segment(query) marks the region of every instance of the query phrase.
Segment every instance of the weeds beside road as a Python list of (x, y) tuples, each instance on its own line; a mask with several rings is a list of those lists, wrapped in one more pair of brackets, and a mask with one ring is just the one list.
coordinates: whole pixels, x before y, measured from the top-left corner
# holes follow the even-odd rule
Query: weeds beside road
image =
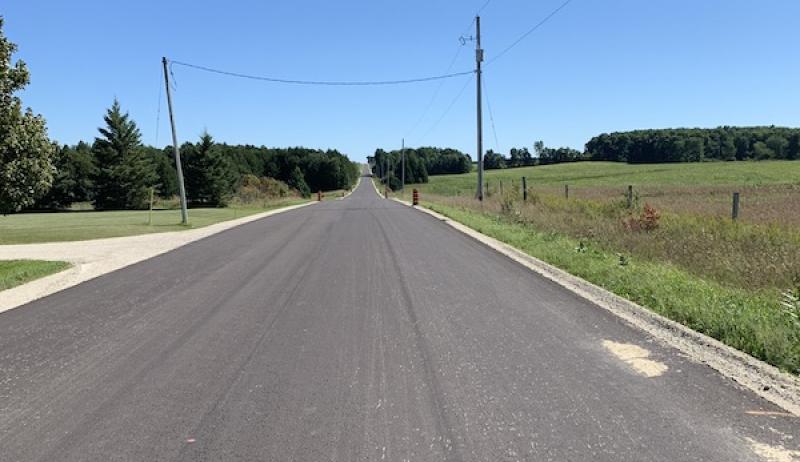
[[(707, 213), (700, 193), (708, 184), (690, 184), (698, 177), (691, 167), (702, 170), (712, 178), (725, 177), (729, 174), (714, 176), (709, 168), (729, 169), (728, 164), (668, 165), (645, 166), (649, 171), (649, 188), (683, 188), (697, 193), (699, 209), (662, 208), (639, 196), (630, 210), (619, 186), (616, 197), (606, 197), (601, 191), (609, 187), (605, 182), (611, 173), (605, 162), (597, 167), (599, 184), (592, 186), (588, 177), (593, 163), (586, 163), (501, 171), (489, 176), (490, 186), (502, 176), (508, 181), (503, 190), (492, 190), (481, 204), (472, 198), (474, 175), (431, 177), (429, 185), (407, 185), (406, 197), (414, 187), (421, 189), (423, 205), (681, 323), (788, 371), (800, 374), (800, 234), (800, 230), (788, 219), (779, 224), (768, 220), (740, 222)], [(583, 184), (585, 196), (565, 198), (563, 191), (529, 188), (527, 202), (522, 199), (519, 175), (514, 188), (509, 188), (511, 177), (520, 173), (558, 184), (557, 176)], [(757, 194), (776, 186), (775, 169), (788, 169), (785, 163), (767, 163), (756, 172), (739, 169), (738, 184), (758, 177), (771, 184), (751, 187)], [(623, 176), (615, 180), (624, 186), (631, 179)], [(791, 200), (797, 204), (800, 191), (795, 191)], [(685, 184), (676, 183), (680, 173), (685, 176)], [(786, 214), (790, 216), (793, 205), (787, 201)], [(629, 171), (631, 166), (622, 164), (619, 171)], [(779, 211), (780, 202), (770, 205)], [(717, 186), (720, 190), (735, 187)], [(782, 178), (794, 178), (786, 173)]]

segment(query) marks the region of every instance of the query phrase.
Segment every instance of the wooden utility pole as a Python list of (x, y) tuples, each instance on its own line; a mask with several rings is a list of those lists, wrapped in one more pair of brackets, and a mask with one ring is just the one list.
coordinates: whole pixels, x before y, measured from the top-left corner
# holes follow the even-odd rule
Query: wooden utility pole
[(477, 189), (476, 196), (478, 200), (482, 201), (484, 196), (483, 185), (483, 158), (482, 135), (482, 110), (481, 77), (482, 73), (481, 68), (481, 64), (483, 60), (483, 49), (481, 49), (480, 16), (476, 16), (476, 70), (477, 92), (477, 183)]
[(169, 115), (171, 126), (173, 146), (177, 175), (179, 189), (181, 210), (182, 224), (188, 224), (188, 216), (187, 205), (184, 181), (180, 156), (174, 120), (170, 85), (169, 81), (168, 62), (166, 57), (162, 57), (162, 61), (164, 74)]
[(405, 177), (405, 158), (404, 143), (404, 139), (403, 137), (401, 144), (401, 160), (402, 164), (401, 167), (401, 191), (403, 191), (404, 193)]

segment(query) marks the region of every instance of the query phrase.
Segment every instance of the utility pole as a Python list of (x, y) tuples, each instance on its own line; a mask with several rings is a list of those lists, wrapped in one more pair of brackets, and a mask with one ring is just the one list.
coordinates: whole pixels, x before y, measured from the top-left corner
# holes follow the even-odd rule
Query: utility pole
[(188, 216), (186, 196), (181, 162), (174, 120), (170, 85), (169, 81), (168, 62), (166, 57), (162, 57), (167, 99), (171, 126), (173, 146), (180, 197), (182, 224), (188, 224)]
[(481, 73), (481, 63), (483, 60), (483, 50), (481, 46), (480, 21), (480, 16), (476, 16), (476, 58), (477, 104), (477, 187), (476, 196), (479, 201), (482, 201), (484, 196), (483, 185), (483, 159), (482, 136), (482, 114)]
[(405, 177), (405, 164), (404, 143), (404, 139), (403, 137), (401, 144), (401, 159), (402, 163), (401, 168), (401, 185), (402, 183), (401, 189), (404, 193)]

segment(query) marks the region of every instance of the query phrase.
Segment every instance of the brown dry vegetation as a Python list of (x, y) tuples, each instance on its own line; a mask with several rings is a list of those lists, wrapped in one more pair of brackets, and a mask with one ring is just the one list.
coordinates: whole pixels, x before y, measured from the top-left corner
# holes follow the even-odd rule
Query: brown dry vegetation
[[(677, 214), (726, 219), (731, 217), (733, 191), (740, 193), (739, 221), (743, 223), (762, 225), (776, 225), (788, 230), (800, 228), (800, 185), (747, 186), (734, 187), (726, 186), (666, 186), (634, 187), (634, 194), (640, 204), (647, 203), (662, 211)], [(599, 187), (569, 187), (569, 198), (590, 200), (602, 203), (619, 201), (625, 199), (625, 188)], [(528, 190), (543, 195), (564, 197), (564, 187), (535, 187)], [(499, 194), (499, 184), (493, 184), (488, 194)], [(510, 182), (505, 182), (504, 190), (508, 189)], [(519, 182), (515, 182), (515, 188), (519, 188)]]
[[(585, 188), (570, 192), (570, 199), (555, 194), (554, 190), (531, 190), (527, 202), (523, 202), (518, 187), (510, 192), (507, 187), (502, 195), (494, 190), (482, 204), (469, 197), (426, 196), (426, 200), (446, 205), (509, 216), (519, 223), (530, 225), (539, 231), (562, 234), (600, 246), (605, 250), (657, 262), (668, 262), (696, 275), (730, 287), (750, 289), (786, 289), (797, 284), (800, 276), (800, 233), (789, 225), (797, 217), (782, 217), (791, 212), (781, 213), (778, 198), (790, 193), (789, 188), (771, 187), (746, 190), (761, 203), (772, 204), (759, 208), (761, 217), (756, 220), (756, 213), (750, 213), (747, 220), (732, 222), (719, 202), (708, 197), (722, 196), (721, 192), (706, 188), (703, 193), (675, 194), (673, 188), (656, 193), (654, 188), (634, 202), (634, 208), (629, 210), (622, 192), (597, 188)], [(657, 229), (646, 231), (628, 225), (631, 219), (638, 219), (646, 203), (652, 205), (660, 214)], [(752, 224), (760, 221), (768, 224)]]

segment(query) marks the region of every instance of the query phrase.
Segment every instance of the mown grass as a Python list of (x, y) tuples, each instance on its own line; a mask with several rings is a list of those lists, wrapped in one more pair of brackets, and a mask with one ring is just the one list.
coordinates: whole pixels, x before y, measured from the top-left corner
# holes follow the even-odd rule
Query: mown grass
[[(425, 205), (670, 318), (789, 371), (800, 373), (800, 320), (781, 305), (785, 292), (800, 293), (800, 220), (795, 217), (800, 211), (800, 162), (765, 162), (635, 165), (602, 162), (555, 165), (488, 172), (489, 189), (483, 203), (473, 200), (475, 174), (430, 177), (430, 184), (407, 186), (405, 198), (409, 199), (411, 188), (419, 188)], [(736, 223), (730, 219), (730, 191), (742, 191), (743, 216)], [(646, 204), (654, 206), (660, 217), (652, 230), (637, 227)], [(624, 194), (627, 184), (633, 184), (637, 193), (632, 208), (628, 209)], [(529, 179), (528, 201), (522, 201), (521, 175)], [(563, 184), (570, 184), (570, 198), (565, 197)]]
[(9, 260), (5, 261), (0, 261), (0, 291), (8, 289), (25, 283), (63, 270), (69, 267), (69, 263), (58, 261), (18, 260)]
[(23, 213), (4, 216), (0, 216), (0, 244), (19, 244), (43, 242), (71, 241), (126, 236), (197, 228), (285, 206), (306, 202), (306, 199), (286, 198), (238, 207), (198, 209), (189, 209), (189, 225), (181, 225), (180, 210), (153, 210), (151, 222), (149, 211), (90, 211), (43, 213)]

